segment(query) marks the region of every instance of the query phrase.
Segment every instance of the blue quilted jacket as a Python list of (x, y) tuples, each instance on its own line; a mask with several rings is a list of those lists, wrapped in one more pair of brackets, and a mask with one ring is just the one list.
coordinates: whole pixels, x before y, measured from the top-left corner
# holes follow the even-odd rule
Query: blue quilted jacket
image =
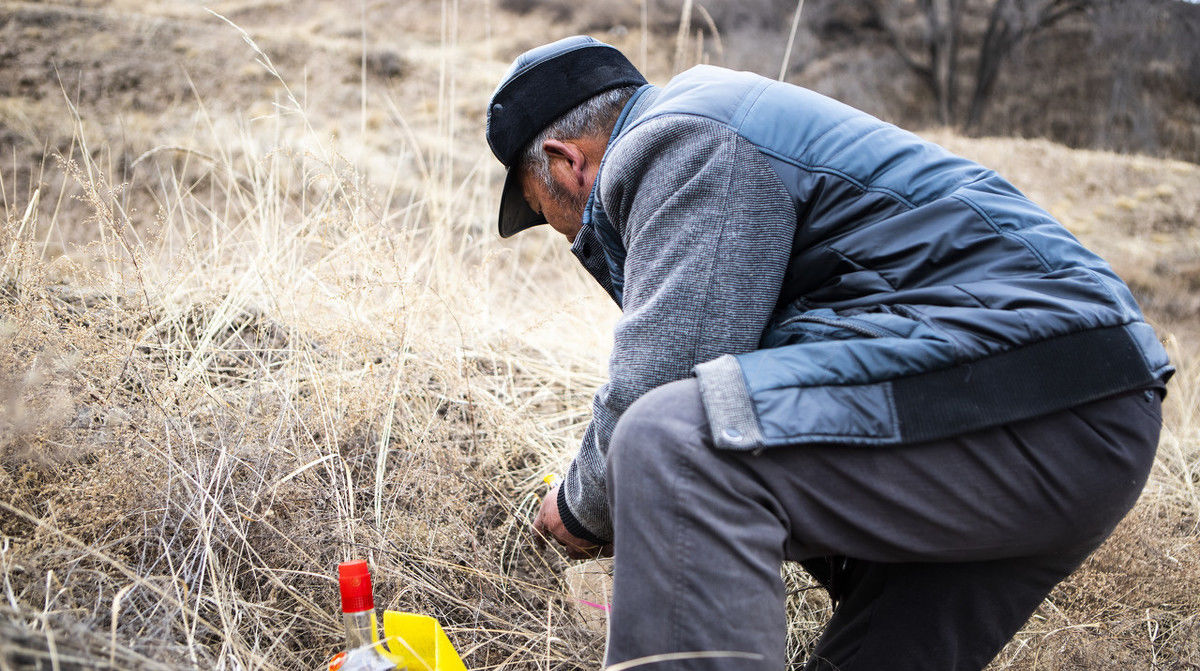
[[(1163, 386), (1174, 371), (1152, 328), (1146, 324), (1128, 288), (1104, 261), (1083, 247), (1066, 229), (997, 174), (871, 116), (806, 89), (743, 73), (701, 65), (674, 78), (663, 88), (644, 86), (619, 119), (610, 147), (637, 126), (664, 115), (695, 115), (727, 126), (758, 149), (787, 188), (796, 211), (795, 236), (778, 306), (756, 352), (718, 358), (695, 368), (718, 447), (741, 450), (810, 442), (876, 445), (925, 441), (1035, 416), (1132, 389)], [(584, 219), (602, 245), (613, 296), (621, 303), (625, 252), (619, 232), (594, 196)]]

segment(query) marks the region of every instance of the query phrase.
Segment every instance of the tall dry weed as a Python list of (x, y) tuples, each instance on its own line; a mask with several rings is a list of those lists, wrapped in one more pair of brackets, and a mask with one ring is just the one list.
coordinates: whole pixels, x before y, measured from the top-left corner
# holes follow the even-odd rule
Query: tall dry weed
[[(537, 244), (505, 253), (480, 244), (473, 209), (479, 204), (443, 166), (451, 160), (415, 145), (409, 148), (428, 169), (416, 190), (384, 189), (364, 179), (308, 121), (298, 99), (289, 95), (277, 115), (251, 122), (210, 121), (209, 147), (147, 152), (154, 180), (114, 185), (78, 123), (77, 150), (57, 162), (70, 179), (69, 195), (87, 208), (91, 242), (53, 260), (41, 251), (53, 228), (37, 220), (39, 191), (26, 202), (10, 192), (0, 239), (6, 253), (0, 285), (0, 408), (0, 562), (6, 606), (0, 666), (90, 665), (123, 668), (149, 662), (205, 668), (317, 668), (336, 649), (340, 636), (333, 568), (339, 560), (371, 558), (380, 606), (426, 613), (441, 619), (472, 668), (578, 668), (597, 656), (600, 642), (578, 625), (561, 597), (557, 554), (532, 545), (526, 526), (543, 473), (558, 466), (596, 379), (594, 356), (556, 345), (539, 324), (558, 319), (582, 330), (583, 315), (555, 315), (555, 307), (572, 301), (570, 280), (543, 287), (546, 268), (526, 262), (545, 253)], [(501, 292), (514, 291), (550, 310), (505, 312), (520, 301)], [(130, 200), (155, 204), (152, 220), (130, 211)]]

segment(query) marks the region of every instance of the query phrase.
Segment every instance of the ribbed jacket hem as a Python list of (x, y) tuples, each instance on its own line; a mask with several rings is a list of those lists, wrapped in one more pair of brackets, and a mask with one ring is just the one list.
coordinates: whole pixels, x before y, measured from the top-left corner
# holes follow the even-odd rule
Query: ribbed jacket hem
[(715, 444), (720, 449), (747, 451), (763, 447), (764, 439), (741, 369), (735, 357), (727, 355), (696, 366), (694, 370), (698, 378), (703, 402)]

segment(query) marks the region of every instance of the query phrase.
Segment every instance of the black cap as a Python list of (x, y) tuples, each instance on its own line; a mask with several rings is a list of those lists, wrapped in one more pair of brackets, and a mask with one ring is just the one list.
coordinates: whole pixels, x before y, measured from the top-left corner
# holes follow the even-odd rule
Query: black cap
[(564, 114), (596, 95), (613, 88), (645, 85), (647, 81), (622, 53), (613, 47), (586, 36), (574, 36), (532, 49), (519, 56), (510, 67), (489, 102), (486, 132), (488, 143), (496, 157), (509, 169), (503, 189), (499, 217), (499, 234), (505, 238), (532, 226), (545, 223), (545, 219), (530, 208), (524, 198), (514, 166), (523, 149), (541, 131)]

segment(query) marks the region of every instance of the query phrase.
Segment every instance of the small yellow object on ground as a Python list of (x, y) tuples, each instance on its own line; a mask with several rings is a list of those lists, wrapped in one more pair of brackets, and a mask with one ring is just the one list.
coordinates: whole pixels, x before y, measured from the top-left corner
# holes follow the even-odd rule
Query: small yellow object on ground
[(384, 636), (388, 644), (388, 654), (402, 669), (406, 664), (408, 671), (467, 671), (465, 666), (439, 623), (433, 617), (412, 613), (404, 613), (386, 610), (383, 617)]

